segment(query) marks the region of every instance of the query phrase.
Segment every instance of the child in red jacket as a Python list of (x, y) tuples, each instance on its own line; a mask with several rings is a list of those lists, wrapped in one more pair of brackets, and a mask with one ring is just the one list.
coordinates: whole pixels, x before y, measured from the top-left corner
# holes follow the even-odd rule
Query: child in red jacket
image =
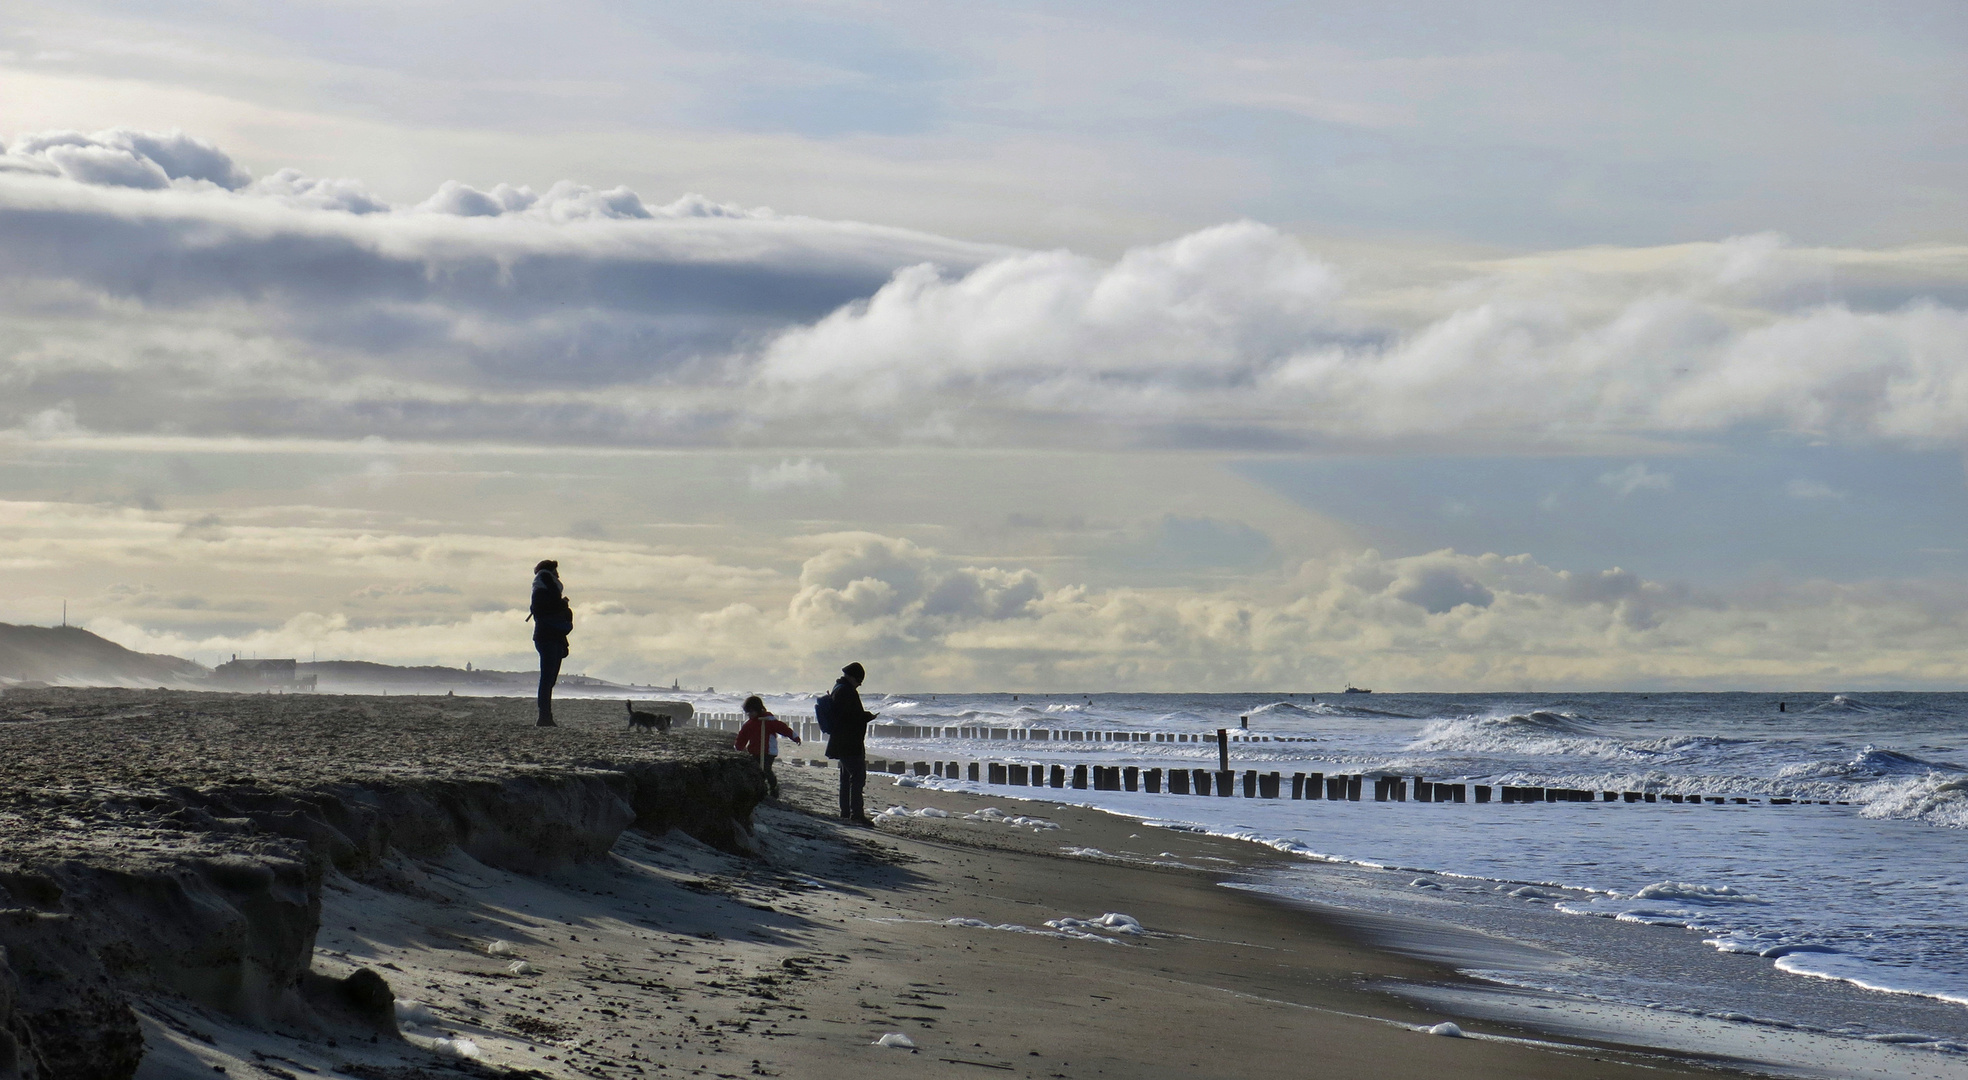
[(745, 699), (742, 706), (747, 718), (736, 738), (736, 748), (758, 759), (767, 784), (770, 798), (777, 799), (781, 791), (773, 769), (777, 756), (777, 739), (783, 735), (797, 744), (802, 742), (794, 731), (766, 710), (761, 699), (755, 695)]

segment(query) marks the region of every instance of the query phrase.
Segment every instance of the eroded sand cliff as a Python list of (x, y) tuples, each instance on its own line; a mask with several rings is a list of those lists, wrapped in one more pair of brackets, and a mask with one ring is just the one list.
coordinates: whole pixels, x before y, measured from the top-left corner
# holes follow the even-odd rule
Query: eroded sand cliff
[(713, 732), (629, 733), (613, 722), (619, 702), (566, 702), (563, 728), (536, 729), (526, 700), (436, 697), (352, 698), (103, 690), (10, 691), (0, 702), (0, 1078), (123, 1078), (135, 1074), (145, 1045), (131, 999), (151, 992), (178, 996), (251, 1024), (395, 1034), (391, 990), (373, 970), (333, 978), (312, 971), (326, 875), (401, 889), (399, 859), (436, 858), (456, 848), (489, 867), (534, 874), (604, 858), (625, 829), (678, 830), (726, 851), (749, 847), (751, 813), (764, 793), (755, 769)]

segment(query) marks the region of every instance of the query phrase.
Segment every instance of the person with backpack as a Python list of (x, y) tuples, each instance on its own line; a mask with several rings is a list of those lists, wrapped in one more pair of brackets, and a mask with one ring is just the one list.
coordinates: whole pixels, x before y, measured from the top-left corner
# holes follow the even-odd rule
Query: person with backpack
[(867, 774), (865, 739), (867, 727), (878, 715), (864, 710), (858, 691), (866, 675), (861, 663), (851, 662), (842, 669), (842, 674), (828, 694), (816, 701), (816, 719), (828, 737), (824, 755), (839, 762), (840, 812), (843, 819), (853, 823), (873, 825), (865, 813), (864, 798)]
[(528, 619), (534, 623), (534, 643), (540, 658), (537, 727), (556, 726), (552, 713), (552, 694), (563, 660), (569, 654), (568, 638), (573, 626), (573, 616), (558, 575), (558, 565), (556, 560), (543, 560), (536, 564)]
[(774, 770), (777, 754), (777, 740), (782, 736), (789, 738), (796, 744), (802, 742), (795, 732), (766, 709), (760, 697), (753, 695), (744, 700), (742, 708), (747, 718), (736, 737), (736, 748), (757, 760), (768, 787), (768, 797), (775, 800), (779, 798), (780, 791)]

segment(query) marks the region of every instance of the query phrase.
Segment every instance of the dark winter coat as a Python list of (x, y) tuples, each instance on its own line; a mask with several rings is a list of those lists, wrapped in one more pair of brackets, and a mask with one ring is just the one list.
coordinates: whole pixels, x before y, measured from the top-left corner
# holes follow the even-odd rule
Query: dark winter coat
[(560, 656), (567, 656), (567, 638), (573, 627), (571, 607), (565, 597), (557, 575), (544, 570), (536, 574), (533, 584), (530, 607), (530, 617), (534, 625), (534, 638), (537, 648), (544, 654), (550, 649), (557, 649)]
[(857, 687), (843, 675), (836, 683), (829, 696), (832, 702), (831, 730), (825, 752), (828, 758), (848, 760), (864, 758), (866, 754), (865, 744), (866, 728), (875, 716), (863, 707)]

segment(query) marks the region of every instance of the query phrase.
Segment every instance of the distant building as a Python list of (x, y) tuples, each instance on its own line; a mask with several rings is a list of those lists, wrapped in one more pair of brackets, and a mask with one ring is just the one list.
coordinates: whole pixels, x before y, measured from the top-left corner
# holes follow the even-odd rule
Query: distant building
[(211, 681), (228, 687), (246, 689), (312, 692), (316, 689), (317, 675), (302, 676), (297, 674), (297, 661), (293, 659), (256, 659), (240, 660), (235, 653), (231, 660), (218, 666), (214, 671)]

